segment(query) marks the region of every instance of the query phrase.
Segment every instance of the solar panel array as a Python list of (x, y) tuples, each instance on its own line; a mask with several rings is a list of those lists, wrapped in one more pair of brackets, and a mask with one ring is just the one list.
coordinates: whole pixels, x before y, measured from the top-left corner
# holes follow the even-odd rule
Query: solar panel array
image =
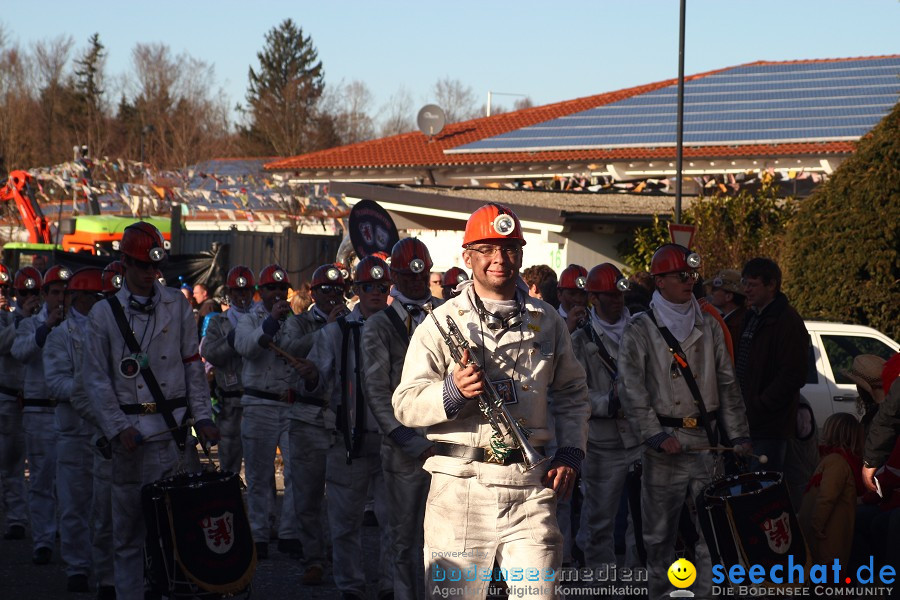
[[(897, 103), (900, 92), (900, 57), (810, 63), (784, 63), (736, 67), (685, 83), (684, 122), (684, 145), (689, 146), (707, 146), (802, 142), (856, 140), (873, 128)], [(495, 152), (664, 147), (676, 144), (677, 84), (451, 149), (445, 153)]]

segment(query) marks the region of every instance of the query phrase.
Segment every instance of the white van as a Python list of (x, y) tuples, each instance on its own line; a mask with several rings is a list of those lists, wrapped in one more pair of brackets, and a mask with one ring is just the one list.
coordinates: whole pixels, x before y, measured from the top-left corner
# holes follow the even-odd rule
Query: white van
[(865, 326), (813, 321), (804, 321), (810, 336), (809, 360), (806, 383), (800, 393), (811, 404), (819, 429), (830, 415), (837, 412), (848, 412), (858, 416), (856, 403), (858, 395), (855, 383), (843, 374), (842, 370), (849, 370), (854, 357), (860, 354), (873, 354), (886, 359), (900, 350), (900, 344), (877, 330)]

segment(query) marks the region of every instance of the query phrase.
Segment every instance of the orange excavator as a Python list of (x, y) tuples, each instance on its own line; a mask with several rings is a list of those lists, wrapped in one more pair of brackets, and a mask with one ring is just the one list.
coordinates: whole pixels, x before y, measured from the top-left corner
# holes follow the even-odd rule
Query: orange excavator
[(33, 176), (23, 170), (15, 170), (11, 172), (5, 182), (0, 182), (0, 201), (14, 201), (20, 215), (22, 222), (29, 234), (29, 243), (53, 244), (49, 224), (40, 207), (35, 197), (35, 184)]

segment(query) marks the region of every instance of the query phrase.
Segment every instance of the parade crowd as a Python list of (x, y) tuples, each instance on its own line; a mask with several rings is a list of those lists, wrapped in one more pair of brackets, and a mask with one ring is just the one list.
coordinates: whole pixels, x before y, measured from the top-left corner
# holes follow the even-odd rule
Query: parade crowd
[[(861, 418), (839, 412), (818, 427), (799, 393), (806, 380), (809, 338), (802, 319), (781, 291), (781, 271), (772, 259), (756, 258), (701, 279), (702, 257), (678, 244), (664, 244), (653, 255), (650, 271), (626, 278), (614, 264), (570, 265), (558, 275), (544, 264), (521, 270), (527, 245), (517, 216), (503, 205), (487, 204), (470, 215), (461, 244), (464, 267), (437, 274), (423, 240), (403, 238), (387, 252), (364, 256), (351, 271), (343, 264), (322, 264), (307, 282), (292, 281), (280, 265), (233, 265), (219, 300), (203, 285), (181, 290), (161, 283), (159, 269), (166, 257), (162, 235), (144, 221), (126, 228), (119, 259), (104, 269), (26, 266), (13, 274), (0, 264), (0, 481), (5, 512), (4, 544), (31, 537), (33, 563), (51, 564), (57, 541), (69, 592), (97, 591), (97, 598), (144, 599), (146, 524), (141, 487), (182, 471), (200, 470), (202, 451), (216, 445), (220, 470), (244, 474), (247, 513), (257, 561), (277, 550), (303, 562), (298, 588), (333, 579), (342, 599), (484, 598), (495, 573), (529, 569), (554, 574), (564, 567), (646, 566), (650, 598), (665, 598), (672, 589), (665, 573), (677, 556), (689, 556), (698, 573), (694, 596), (712, 598), (710, 572), (716, 558), (701, 531), (703, 491), (722, 474), (762, 470), (781, 474), (814, 563), (849, 563), (866, 555), (897, 567), (897, 544), (885, 542), (900, 522), (891, 490), (900, 471), (898, 360), (860, 354), (847, 374), (859, 385)], [(366, 581), (362, 529), (367, 518), (379, 524), (378, 582)], [(556, 588), (506, 580), (510, 597), (556, 598)], [(276, 460), (283, 465), (284, 498), (275, 516)]]

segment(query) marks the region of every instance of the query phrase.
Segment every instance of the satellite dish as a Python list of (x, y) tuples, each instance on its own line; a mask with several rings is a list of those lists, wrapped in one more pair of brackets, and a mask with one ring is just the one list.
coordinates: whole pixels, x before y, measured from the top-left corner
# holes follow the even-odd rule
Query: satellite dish
[(436, 135), (442, 131), (446, 123), (446, 116), (443, 110), (438, 105), (430, 104), (423, 107), (419, 112), (417, 116), (417, 124), (420, 131), (424, 134), (429, 137)]

